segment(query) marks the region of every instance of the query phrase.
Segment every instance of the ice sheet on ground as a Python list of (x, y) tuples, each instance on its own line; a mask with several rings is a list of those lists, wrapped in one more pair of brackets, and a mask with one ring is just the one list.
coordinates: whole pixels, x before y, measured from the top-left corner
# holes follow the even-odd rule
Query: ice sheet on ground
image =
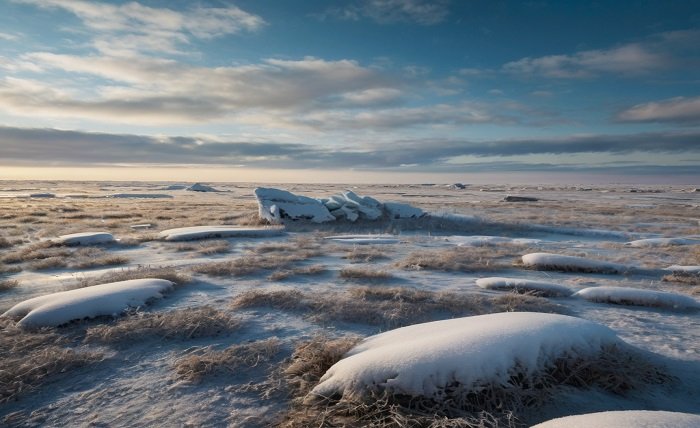
[(684, 310), (689, 309), (700, 309), (700, 303), (689, 296), (667, 292), (651, 290), (633, 288), (609, 286), (601, 286), (582, 289), (573, 295), (593, 302), (659, 307)]
[(491, 277), (476, 279), (476, 285), (484, 289), (505, 290), (513, 290), (519, 292), (534, 292), (546, 296), (569, 296), (573, 294), (572, 290), (564, 286), (554, 283), (518, 278)]
[(116, 315), (131, 307), (143, 306), (149, 300), (162, 297), (164, 292), (172, 288), (172, 282), (166, 280), (149, 278), (131, 280), (109, 283), (67, 291), (60, 292), (37, 297), (19, 303), (4, 313), (2, 317), (20, 318), (18, 325), (32, 328), (57, 326), (75, 320), (100, 316)]
[(118, 193), (107, 196), (113, 198), (127, 198), (148, 199), (158, 199), (173, 198), (173, 196), (168, 194), (144, 193)]
[(633, 247), (637, 247), (641, 248), (648, 247), (671, 246), (696, 245), (700, 245), (700, 239), (696, 238), (689, 238), (677, 237), (675, 238), (653, 238), (636, 240), (628, 242), (627, 245)]
[(526, 254), (522, 256), (522, 261), (525, 266), (539, 269), (568, 271), (573, 270), (580, 270), (597, 272), (622, 273), (631, 269), (624, 265), (608, 262), (589, 259), (581, 257), (561, 255), (543, 252)]
[(359, 245), (370, 244), (391, 244), (398, 243), (399, 239), (394, 235), (382, 234), (384, 235), (337, 235), (325, 237), (325, 239), (340, 243), (355, 244)]
[(541, 423), (531, 428), (654, 428), (695, 428), (700, 427), (700, 415), (684, 413), (661, 411), (631, 410), (625, 411), (612, 411), (569, 416), (555, 419)]
[(572, 353), (584, 356), (597, 353), (603, 345), (623, 343), (613, 331), (602, 325), (575, 317), (553, 314), (509, 312), (453, 319), (412, 325), (369, 337), (349, 351), (344, 358), (329, 369), (312, 391), (312, 395), (328, 397), (340, 394), (361, 394), (372, 388), (387, 389), (394, 393), (431, 397), (446, 386), (457, 382), (468, 389), (477, 384), (495, 382), (506, 382), (512, 369), (517, 365), (530, 374), (535, 372), (562, 355)]
[(201, 239), (214, 238), (239, 237), (260, 237), (275, 236), (284, 233), (284, 227), (253, 227), (231, 226), (194, 226), (164, 230), (159, 233), (159, 237), (167, 241), (181, 241)]
[(69, 245), (90, 245), (103, 244), (115, 242), (114, 236), (109, 232), (83, 232), (64, 235), (52, 240), (60, 244)]
[(220, 191), (210, 186), (204, 185), (200, 183), (196, 183), (186, 188), (185, 190), (189, 191), (202, 192), (220, 192)]
[(533, 245), (540, 243), (542, 241), (538, 239), (515, 238), (511, 238), (499, 236), (487, 236), (475, 235), (473, 236), (451, 236), (446, 238), (448, 242), (452, 242), (460, 246), (472, 246), (476, 247), (481, 246), (495, 246), (499, 244)]

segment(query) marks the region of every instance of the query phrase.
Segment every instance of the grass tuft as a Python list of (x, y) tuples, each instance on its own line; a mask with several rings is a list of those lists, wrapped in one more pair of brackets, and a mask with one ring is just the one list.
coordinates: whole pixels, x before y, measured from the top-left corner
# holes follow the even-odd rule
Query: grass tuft
[(426, 269), (431, 270), (468, 272), (487, 271), (506, 267), (499, 259), (508, 255), (508, 252), (500, 252), (495, 250), (491, 247), (454, 247), (440, 250), (429, 250), (411, 253), (405, 258), (395, 264), (400, 268), (408, 270), (421, 270)]
[(180, 286), (192, 280), (190, 275), (180, 271), (175, 267), (154, 267), (140, 266), (136, 268), (125, 269), (108, 272), (98, 277), (87, 277), (83, 278), (76, 284), (68, 288), (81, 288), (101, 284), (136, 279), (142, 279), (151, 278), (164, 279), (173, 282), (176, 286)]
[(367, 280), (371, 281), (382, 280), (386, 280), (394, 278), (392, 274), (384, 270), (378, 270), (369, 268), (355, 267), (345, 267), (341, 269), (340, 274), (339, 274), (341, 278), (353, 280)]

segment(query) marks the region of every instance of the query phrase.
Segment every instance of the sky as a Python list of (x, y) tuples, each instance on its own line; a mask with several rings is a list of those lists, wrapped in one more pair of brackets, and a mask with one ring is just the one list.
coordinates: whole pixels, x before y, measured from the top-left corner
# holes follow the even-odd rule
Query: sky
[(143, 179), (203, 181), (375, 182), (454, 182), (459, 181), (700, 183), (700, 4), (696, 1), (578, 1), (418, 0), (198, 0), (89, 1), (85, 0), (1, 0), (0, 5), (0, 179)]

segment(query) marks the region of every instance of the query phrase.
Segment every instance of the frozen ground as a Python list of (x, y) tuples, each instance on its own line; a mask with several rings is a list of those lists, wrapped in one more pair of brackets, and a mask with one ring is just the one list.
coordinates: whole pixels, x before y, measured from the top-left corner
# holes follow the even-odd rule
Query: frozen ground
[[(32, 364), (51, 363), (51, 355), (40, 354), (44, 336), (63, 341), (54, 346), (99, 357), (42, 377), (11, 395), (8, 378), (0, 377), (0, 417), (2, 426), (267, 426), (277, 424), (292, 403), (279, 371), (302, 342), (319, 338), (365, 337), (405, 325), (501, 311), (554, 311), (607, 325), (623, 340), (647, 352), (651, 360), (666, 367), (675, 381), (623, 394), (611, 394), (596, 390), (567, 390), (522, 424), (534, 424), (556, 417), (612, 410), (655, 410), (700, 414), (700, 312), (673, 307), (653, 307), (595, 302), (575, 297), (535, 297), (476, 286), (477, 279), (497, 277), (558, 285), (573, 292), (603, 286), (662, 291), (700, 300), (700, 281), (692, 267), (700, 265), (700, 194), (689, 192), (696, 186), (635, 188), (616, 186), (589, 188), (479, 186), (454, 189), (441, 185), (264, 185), (318, 198), (341, 194), (347, 190), (373, 198), (410, 204), (435, 215), (430, 218), (327, 223), (295, 222), (280, 236), (233, 236), (181, 242), (163, 241), (160, 231), (195, 226), (261, 227), (253, 184), (209, 183), (218, 192), (192, 192), (168, 183), (80, 183), (0, 181), (0, 314), (23, 300), (88, 285), (130, 279), (117, 276), (152, 270), (153, 276), (176, 282), (170, 275), (190, 276), (164, 297), (116, 319), (108, 317), (82, 321), (44, 331), (18, 331), (5, 319), (0, 326), (0, 369), (21, 358)], [(524, 266), (521, 256), (536, 253), (572, 256), (626, 267), (614, 273), (596, 270), (597, 262)], [(117, 241), (74, 247), (50, 246), (47, 242), (65, 235), (94, 231), (109, 232)], [(212, 323), (215, 327), (184, 332), (170, 314), (195, 317), (187, 326)], [(504, 193), (537, 197), (537, 202), (504, 202)], [(220, 324), (195, 318), (206, 311), (232, 322)], [(258, 351), (217, 363), (215, 357), (253, 349)], [(31, 345), (11, 353), (7, 344), (23, 341)], [(685, 274), (666, 269), (671, 265), (690, 266)], [(627, 244), (641, 240), (648, 245)]]

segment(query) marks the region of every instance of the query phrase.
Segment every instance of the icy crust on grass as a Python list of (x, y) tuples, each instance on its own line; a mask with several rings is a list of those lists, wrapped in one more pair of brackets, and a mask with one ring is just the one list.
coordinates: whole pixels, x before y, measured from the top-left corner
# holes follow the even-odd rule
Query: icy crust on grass
[(476, 280), (476, 285), (484, 289), (503, 290), (513, 290), (519, 292), (532, 292), (546, 296), (569, 296), (573, 294), (573, 291), (566, 287), (558, 284), (532, 280), (516, 278), (494, 277), (482, 278)]
[(105, 232), (80, 232), (82, 233), (77, 233), (59, 236), (54, 241), (60, 244), (67, 245), (90, 245), (112, 243), (116, 241), (112, 234)]
[(551, 270), (574, 271), (583, 271), (607, 273), (623, 273), (631, 269), (624, 265), (608, 262), (589, 259), (581, 257), (561, 255), (549, 253), (531, 253), (522, 256), (522, 261), (525, 266), (540, 269)]
[(160, 232), (158, 236), (166, 241), (182, 241), (213, 238), (242, 237), (263, 237), (280, 235), (285, 232), (283, 227), (250, 227), (228, 226), (194, 226), (165, 230)]
[(395, 236), (386, 234), (380, 235), (373, 235), (337, 235), (325, 237), (325, 239), (340, 243), (357, 245), (380, 244), (391, 244), (398, 243), (399, 239)]
[(19, 303), (4, 313), (2, 317), (21, 318), (17, 325), (30, 328), (58, 326), (74, 320), (119, 314), (130, 307), (136, 307), (144, 305), (149, 300), (162, 297), (164, 292), (172, 288), (173, 282), (161, 279), (135, 279), (98, 285), (36, 297)]
[(344, 358), (330, 368), (312, 391), (312, 396), (323, 397), (342, 395), (362, 395), (370, 390), (386, 390), (392, 393), (436, 398), (442, 388), (458, 383), (467, 390), (488, 383), (507, 383), (510, 369), (517, 367), (529, 374), (541, 370), (558, 358), (570, 355), (584, 356), (597, 354), (604, 345), (624, 344), (611, 329), (599, 324), (575, 317), (552, 314), (512, 312), (476, 316), (412, 325), (369, 337), (348, 352)]
[(531, 428), (646, 428), (695, 428), (700, 427), (700, 415), (676, 412), (658, 411), (631, 410), (627, 411), (611, 411), (563, 417), (544, 422), (534, 426)]
[(608, 286), (601, 286), (582, 289), (573, 295), (593, 302), (656, 307), (685, 310), (692, 309), (700, 309), (700, 303), (688, 296), (673, 293), (643, 289)]
[(476, 235), (474, 236), (451, 236), (446, 239), (450, 242), (452, 242), (460, 246), (470, 246), (474, 247), (489, 246), (496, 246), (500, 244), (531, 245), (539, 244), (542, 240), (535, 239), (515, 238), (511, 238), (499, 236), (486, 236)]
[(678, 237), (674, 238), (656, 238), (642, 239), (628, 242), (626, 245), (633, 247), (646, 248), (650, 247), (669, 246), (699, 245), (700, 245), (700, 239), (694, 238), (685, 238)]

